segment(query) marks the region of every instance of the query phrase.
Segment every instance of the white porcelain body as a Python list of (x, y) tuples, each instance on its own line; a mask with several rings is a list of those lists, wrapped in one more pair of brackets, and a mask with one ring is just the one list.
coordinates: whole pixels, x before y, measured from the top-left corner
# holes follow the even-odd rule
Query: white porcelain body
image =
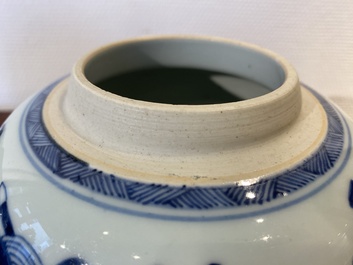
[[(13, 235), (21, 237), (33, 247), (39, 258), (37, 264), (57, 264), (73, 257), (84, 260), (89, 264), (97, 264), (196, 265), (270, 264), (303, 265), (352, 265), (353, 247), (353, 210), (350, 205), (350, 188), (353, 169), (351, 143), (353, 126), (346, 116), (334, 107), (335, 119), (341, 124), (343, 145), (333, 165), (307, 185), (292, 184), (298, 186), (297, 191), (260, 203), (251, 203), (239, 202), (239, 207), (215, 207), (172, 209), (126, 200), (117, 203), (112, 199), (76, 185), (66, 184), (65, 179), (55, 178), (55, 173), (37, 156), (28, 138), (31, 132), (27, 126), (32, 114), (38, 94), (21, 105), (6, 122), (0, 140), (1, 179), (6, 187), (6, 194), (2, 191), (1, 200), (6, 202), (14, 231)], [(306, 162), (302, 161), (279, 173), (273, 174), (273, 178), (292, 172)], [(256, 196), (256, 191), (249, 188), (247, 198), (251, 201), (251, 195)], [(229, 180), (217, 184), (217, 187), (229, 187)], [(243, 179), (243, 191), (255, 183), (248, 183)], [(8, 231), (3, 227), (0, 234), (5, 235)], [(218, 198), (218, 190), (215, 190), (214, 201)], [(306, 88), (302, 88), (304, 94), (311, 93)], [(197, 184), (193, 183), (189, 189), (197, 188)], [(206, 183), (202, 188), (213, 187)], [(331, 122), (331, 128), (335, 127), (337, 123)], [(163, 178), (162, 185), (169, 185)], [(312, 156), (307, 156), (306, 161), (312, 159)], [(325, 103), (330, 108), (330, 103)]]

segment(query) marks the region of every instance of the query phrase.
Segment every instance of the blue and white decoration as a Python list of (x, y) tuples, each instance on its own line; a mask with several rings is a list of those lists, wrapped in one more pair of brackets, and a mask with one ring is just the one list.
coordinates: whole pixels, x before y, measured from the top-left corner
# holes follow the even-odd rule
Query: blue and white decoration
[[(20, 129), (21, 144), (29, 160), (42, 176), (58, 187), (74, 197), (85, 201), (97, 207), (132, 215), (159, 219), (179, 221), (207, 221), (226, 220), (249, 217), (282, 209), (300, 202), (319, 192), (333, 181), (345, 167), (351, 152), (344, 149), (345, 144), (351, 147), (351, 140), (349, 130), (343, 118), (329, 103), (313, 92), (325, 109), (328, 119), (328, 131), (324, 141), (319, 148), (313, 155), (296, 167), (248, 186), (235, 185), (204, 187), (174, 186), (156, 183), (152, 184), (132, 181), (116, 175), (108, 174), (92, 167), (84, 161), (78, 159), (61, 148), (50, 136), (46, 129), (42, 120), (42, 110), (45, 99), (55, 85), (53, 84), (34, 98), (23, 114)], [(42, 265), (43, 261), (28, 239), (16, 232), (12, 222), (11, 213), (8, 207), (9, 202), (8, 193), (5, 180), (0, 186), (0, 264)], [(55, 264), (60, 265), (89, 265), (86, 261), (78, 257), (72, 257)], [(353, 179), (347, 186), (349, 206), (353, 208)], [(222, 265), (222, 263), (208, 261), (206, 265)], [(4, 135), (4, 125), (0, 129), (0, 137)], [(87, 196), (85, 190), (93, 196)], [(109, 197), (109, 203), (103, 199)]]
[(1, 136), (4, 130), (5, 125), (4, 124), (0, 126), (0, 136)]
[(351, 180), (349, 186), (349, 192), (348, 199), (350, 207), (353, 208), (353, 180)]
[[(37, 96), (29, 106), (22, 119), (22, 144), (29, 158), (36, 167), (47, 179), (60, 188), (77, 197), (100, 207), (120, 212), (141, 216), (166, 219), (196, 221), (219, 220), (248, 217), (262, 213), (281, 209), (299, 202), (316, 193), (336, 177), (339, 173), (332, 173), (329, 178), (325, 174), (335, 167), (335, 171), (341, 170), (349, 154), (343, 152), (345, 133), (344, 121), (332, 106), (319, 95), (313, 92), (320, 101), (326, 111), (328, 119), (328, 131), (325, 139), (319, 149), (309, 158), (300, 165), (278, 175), (260, 181), (248, 186), (235, 185), (204, 187), (174, 186), (156, 183), (147, 183), (132, 181), (116, 175), (108, 174), (92, 167), (87, 163), (78, 159), (58, 146), (47, 132), (42, 120), (42, 110), (45, 99), (56, 84), (56, 82)], [(124, 202), (134, 205), (148, 207), (147, 211), (131, 210), (129, 207), (105, 203), (104, 197), (114, 198), (117, 203)], [(324, 183), (300, 197), (294, 196), (292, 202), (289, 196), (305, 188), (320, 179)], [(88, 196), (74, 189), (76, 185), (83, 187), (87, 190), (96, 193), (97, 197)], [(226, 214), (206, 215), (213, 210), (230, 210)], [(283, 205), (277, 203), (274, 208), (271, 203), (282, 197), (286, 197)], [(344, 162), (336, 163), (342, 155)], [(248, 206), (257, 206), (262, 206), (253, 209)], [(164, 214), (163, 210), (168, 210), (169, 214)], [(248, 196), (252, 193), (256, 196)], [(244, 210), (238, 212), (239, 208)], [(65, 179), (65, 185), (62, 184)]]
[[(23, 237), (19, 235), (16, 235), (11, 219), (10, 213), (8, 209), (7, 189), (4, 183), (0, 183), (0, 212), (2, 229), (0, 229), (4, 233), (0, 237), (0, 265), (41, 265), (43, 264), (39, 256), (35, 251), (29, 242)], [(83, 260), (79, 258), (73, 257), (75, 258), (69, 258), (57, 264), (59, 265), (88, 265), (88, 263)]]

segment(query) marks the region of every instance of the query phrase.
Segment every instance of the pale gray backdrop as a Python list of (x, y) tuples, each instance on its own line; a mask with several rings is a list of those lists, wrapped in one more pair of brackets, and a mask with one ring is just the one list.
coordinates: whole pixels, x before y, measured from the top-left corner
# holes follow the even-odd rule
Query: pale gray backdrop
[(68, 0), (52, 1), (21, 1), (0, 0), (0, 110), (12, 109), (29, 96), (57, 78), (68, 73), (76, 60), (85, 53), (103, 44), (136, 36), (162, 34), (195, 34), (220, 36), (254, 43), (272, 50), (286, 57), (298, 71), (302, 81), (311, 86), (332, 100), (353, 117), (353, 0), (298, 0), (294, 1), (272, 0), (215, 0), (211, 1), (201, 0), (113, 0), (99, 1), (95, 0), (77, 1)]

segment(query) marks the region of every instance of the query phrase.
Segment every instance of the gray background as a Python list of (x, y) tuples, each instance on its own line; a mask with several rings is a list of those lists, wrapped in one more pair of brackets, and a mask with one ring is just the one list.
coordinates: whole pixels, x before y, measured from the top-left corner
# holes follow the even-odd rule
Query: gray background
[(59, 77), (68, 73), (76, 60), (90, 50), (107, 43), (131, 37), (161, 34), (188, 34), (211, 35), (251, 42), (272, 50), (287, 58), (297, 70), (302, 81), (315, 89), (333, 101), (353, 117), (353, 0), (315, 0), (309, 1), (303, 0), (289, 1), (269, 0), (265, 1), (241, 0), (230, 1), (226, 0), (203, 1), (199, 0), (150, 0), (80, 1), (63, 0), (59, 1), (18, 1), (0, 0), (0, 110), (13, 109), (26, 98)]

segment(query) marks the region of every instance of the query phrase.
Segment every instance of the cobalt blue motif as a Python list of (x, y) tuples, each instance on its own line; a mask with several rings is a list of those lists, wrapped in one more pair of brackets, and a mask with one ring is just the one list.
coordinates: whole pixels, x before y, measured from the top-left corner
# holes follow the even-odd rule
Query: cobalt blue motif
[(82, 259), (78, 258), (70, 258), (68, 259), (67, 259), (59, 263), (58, 265), (90, 265)]
[[(4, 233), (0, 238), (0, 265), (41, 265), (43, 264), (40, 258), (33, 248), (26, 239), (20, 236), (15, 234), (11, 219), (8, 208), (7, 201), (7, 192), (5, 184), (1, 182), (0, 189), (0, 195), (1, 201), (0, 210), (1, 222)], [(71, 258), (59, 263), (58, 265), (88, 265), (84, 260), (77, 258)]]
[[(249, 186), (236, 185), (204, 187), (174, 186), (164, 184), (152, 183), (154, 184), (133, 181), (114, 175), (103, 172), (89, 166), (89, 164), (76, 158), (57, 145), (47, 132), (42, 120), (42, 107), (47, 96), (56, 84), (53, 84), (36, 97), (29, 107), (27, 113), (23, 118), (25, 132), (24, 141), (29, 143), (30, 149), (46, 168), (50, 169), (55, 177), (66, 180), (101, 195), (114, 198), (119, 201), (124, 201), (141, 205), (146, 205), (164, 209), (200, 210), (237, 208), (252, 205), (263, 205), (269, 203), (278, 198), (292, 194), (319, 179), (334, 166), (342, 152), (344, 141), (344, 127), (338, 114), (332, 106), (320, 96), (312, 91), (319, 100), (327, 113), (328, 123), (328, 131), (325, 139), (317, 152), (297, 167), (278, 175), (261, 180)], [(67, 191), (75, 196), (99, 206), (111, 209), (102, 202), (98, 202), (91, 198), (86, 197), (71, 190)], [(50, 180), (60, 187), (64, 188), (49, 175)], [(119, 208), (114, 210), (129, 212)], [(249, 192), (254, 194), (257, 196), (249, 196)]]
[(4, 130), (5, 125), (4, 124), (0, 126), (0, 136), (1, 136)]
[(350, 180), (349, 191), (348, 200), (351, 208), (353, 208), (353, 180)]

